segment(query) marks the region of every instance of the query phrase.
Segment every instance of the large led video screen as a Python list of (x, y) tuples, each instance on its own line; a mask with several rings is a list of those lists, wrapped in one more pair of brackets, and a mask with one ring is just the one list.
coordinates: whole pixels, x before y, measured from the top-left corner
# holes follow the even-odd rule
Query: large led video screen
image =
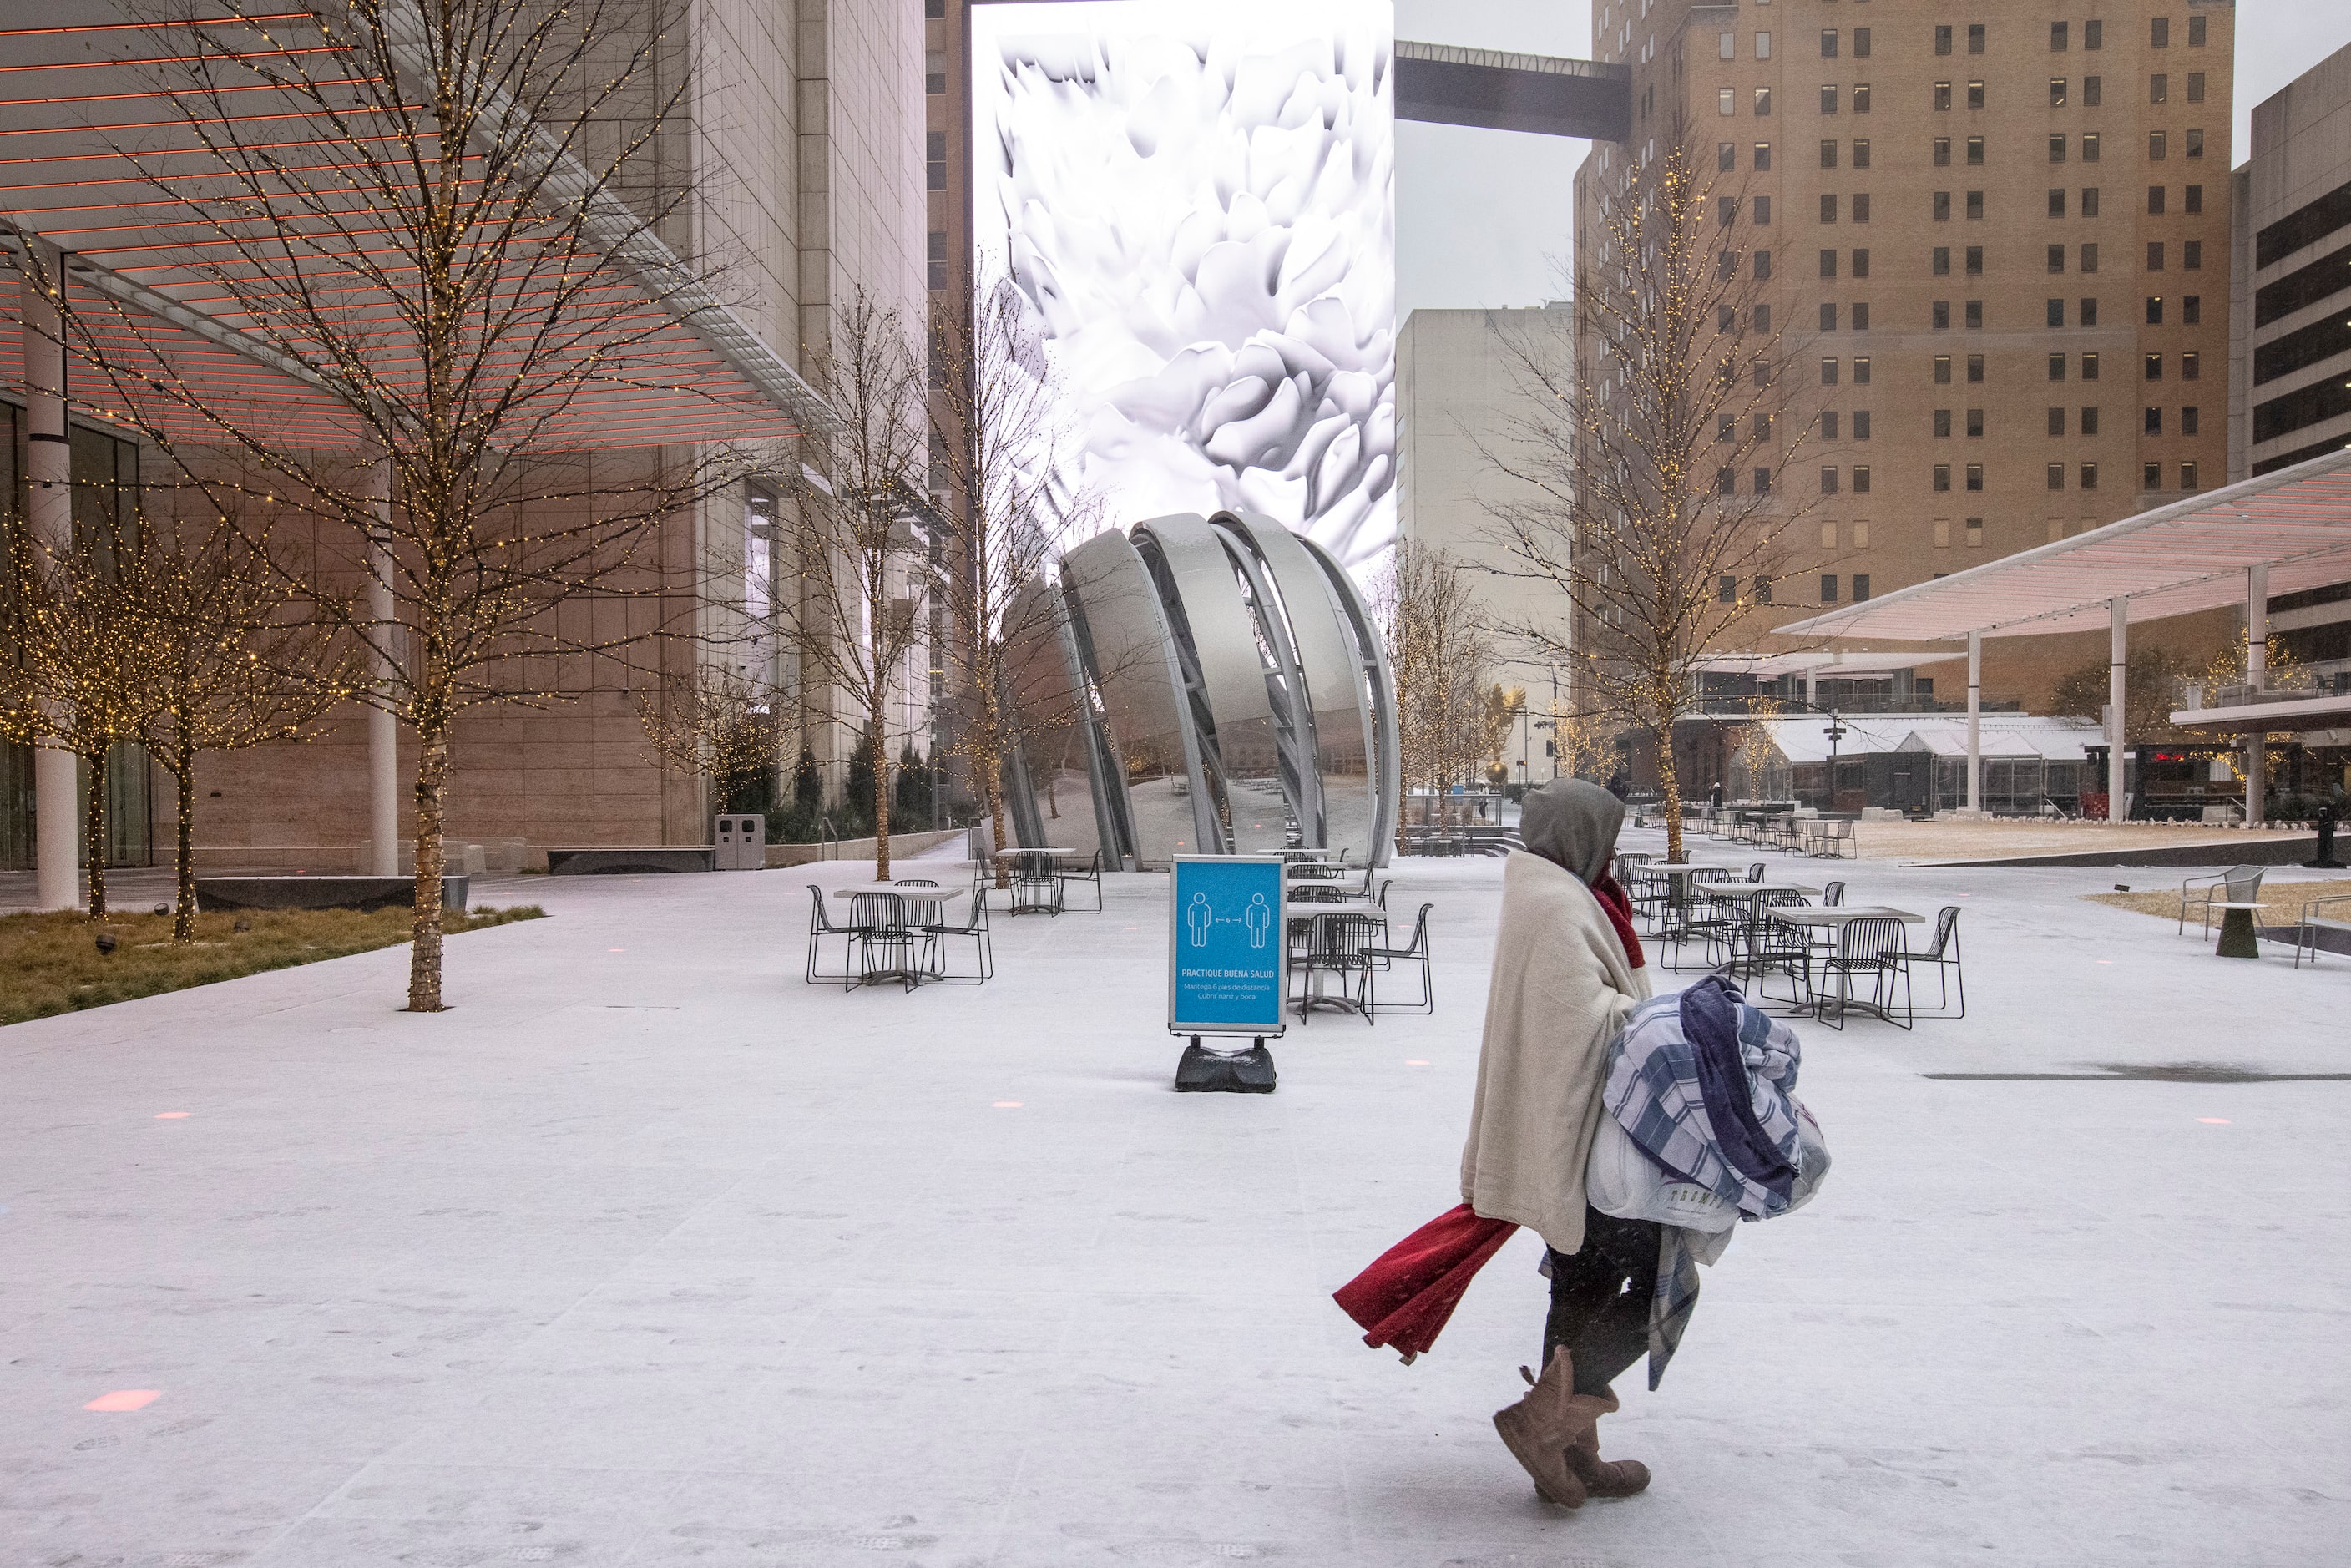
[(1388, 0), (1044, 0), (972, 6), (974, 240), (982, 276), (1007, 269), (1032, 308), (1043, 351), (1069, 391), (1081, 484), (1102, 498), (1104, 523), (1122, 527), (1165, 514), (1245, 507), (1309, 535), (1359, 570), (1391, 545), (1395, 526), (1393, 8)]

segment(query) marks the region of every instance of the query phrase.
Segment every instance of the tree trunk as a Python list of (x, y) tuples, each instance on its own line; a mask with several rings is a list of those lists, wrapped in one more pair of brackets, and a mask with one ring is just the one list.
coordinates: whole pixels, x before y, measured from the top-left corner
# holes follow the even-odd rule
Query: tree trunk
[(889, 815), (892, 789), (889, 756), (883, 732), (883, 720), (878, 704), (867, 741), (869, 758), (872, 777), (872, 811), (876, 838), (876, 882), (889, 882), (892, 876)]
[(1656, 733), (1657, 768), (1667, 826), (1667, 858), (1669, 862), (1682, 862), (1685, 859), (1682, 810), (1672, 745), (1675, 715), (1667, 715), (1662, 720)]
[(193, 860), (193, 747), (182, 743), (174, 747), (173, 772), (177, 795), (175, 907), (172, 941), (178, 944), (193, 943), (197, 908)]
[(980, 709), (977, 727), (977, 763), (984, 801), (990, 817), (993, 850), (998, 852), (988, 862), (996, 888), (1006, 889), (1009, 886), (1008, 862), (1000, 853), (1009, 846), (1007, 826), (1007, 806), (1002, 779), (1002, 764), (1005, 744), (999, 716), (1001, 711), (994, 693), (982, 683), (980, 695)]
[(89, 875), (89, 917), (94, 920), (104, 918), (108, 914), (106, 883), (107, 816), (106, 750), (82, 758), (88, 779), (85, 807), (85, 856)]
[(418, 714), (418, 771), (413, 793), (416, 810), (415, 862), (413, 904), (412, 962), (407, 1010), (421, 1012), (443, 1011), (442, 986), (444, 830), (447, 774), (451, 758), (447, 716), (427, 710)]

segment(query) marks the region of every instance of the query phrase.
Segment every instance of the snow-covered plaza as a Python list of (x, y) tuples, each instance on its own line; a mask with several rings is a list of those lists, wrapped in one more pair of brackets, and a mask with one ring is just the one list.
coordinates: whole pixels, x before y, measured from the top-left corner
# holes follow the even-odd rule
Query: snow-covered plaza
[[(1434, 902), (1435, 1015), (1316, 1020), (1277, 1043), (1274, 1095), (1176, 1095), (1165, 1016), (1165, 878), (1109, 877), (1106, 913), (996, 920), (997, 977), (984, 988), (843, 990), (803, 984), (810, 882), (839, 886), (871, 869), (502, 883), (490, 901), (543, 903), (551, 917), (453, 938), (447, 1014), (401, 1014), (402, 948), (0, 1030), (0, 1563), (371, 1568), (377, 1564), (1144, 1564), (1585, 1565), (2314, 1564), (2340, 1562), (2351, 1521), (2346, 1369), (2351, 1278), (2351, 959), (2227, 961), (2165, 921), (2083, 901), (2085, 893), (2177, 883), (2180, 871), (1790, 865), (1851, 882), (1851, 901), (1961, 908), (1969, 1015), (1898, 1030), (1804, 1024), (1802, 1087), (1836, 1156), (1821, 1198), (1786, 1220), (1746, 1227), (1717, 1267), (1660, 1391), (1628, 1373), (1607, 1448), (1655, 1469), (1649, 1493), (1566, 1511), (1541, 1506), (1489, 1422), (1538, 1354), (1545, 1296), (1527, 1233), (1479, 1277), (1437, 1350), (1411, 1366), (1366, 1347), (1329, 1294), (1398, 1238), (1455, 1203), (1502, 862), (1430, 860), (1396, 866), (1391, 907)], [(2112, 1074), (2186, 1062), (2239, 1071)]]

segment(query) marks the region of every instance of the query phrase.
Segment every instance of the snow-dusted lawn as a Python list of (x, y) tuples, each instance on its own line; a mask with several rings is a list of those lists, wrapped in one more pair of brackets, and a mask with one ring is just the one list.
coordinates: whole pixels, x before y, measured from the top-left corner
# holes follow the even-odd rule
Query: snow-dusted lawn
[[(2077, 895), (2176, 873), (1929, 871), (1791, 862), (1795, 881), (1844, 875), (1853, 902), (1961, 903), (1971, 1006), (1965, 1021), (1804, 1030), (1804, 1094), (1827, 1128), (1838, 1167), (1813, 1208), (1742, 1234), (1717, 1270), (1662, 1391), (1630, 1375), (1607, 1446), (1656, 1469), (1651, 1494), (1564, 1514), (1541, 1508), (1487, 1422), (1537, 1352), (1544, 1291), (1524, 1235), (1479, 1280), (1437, 1351), (1410, 1369), (1363, 1347), (1327, 1294), (1390, 1242), (1452, 1203), (1501, 865), (1435, 861), (1399, 868), (1392, 908), (1434, 900), (1439, 1009), (1432, 1019), (1322, 1019), (1275, 1046), (1283, 1085), (1272, 1097), (1176, 1096), (1164, 1016), (1164, 880), (1112, 877), (1107, 914), (1000, 921), (993, 985), (847, 994), (801, 984), (808, 882), (848, 879), (856, 867), (679, 878), (534, 880), (514, 891), (553, 916), (450, 945), (452, 1013), (397, 1014), (404, 953), (394, 949), (0, 1031), (0, 1563), (408, 1564), (2315, 1564), (2339, 1562), (2346, 1531), (2351, 1082), (1940, 1082), (1921, 1075), (2204, 1061), (2282, 1071), (2351, 1072), (2351, 961), (2228, 963), (2157, 922)], [(83, 1408), (123, 1389), (158, 1394), (136, 1412)]]

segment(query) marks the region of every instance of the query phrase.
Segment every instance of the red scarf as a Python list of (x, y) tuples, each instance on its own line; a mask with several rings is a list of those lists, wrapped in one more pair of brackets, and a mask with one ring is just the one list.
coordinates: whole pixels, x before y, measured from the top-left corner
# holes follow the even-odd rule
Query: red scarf
[(1610, 872), (1590, 886), (1620, 939), (1631, 967), (1638, 969), (1646, 966), (1640, 942), (1633, 924), (1633, 913), (1628, 895)]
[(1424, 1226), (1383, 1254), (1359, 1276), (1333, 1294), (1335, 1301), (1365, 1331), (1364, 1342), (1374, 1349), (1386, 1344), (1398, 1350), (1407, 1364), (1431, 1347), (1475, 1275), (1518, 1228), (1513, 1222), (1481, 1218), (1464, 1203)]

